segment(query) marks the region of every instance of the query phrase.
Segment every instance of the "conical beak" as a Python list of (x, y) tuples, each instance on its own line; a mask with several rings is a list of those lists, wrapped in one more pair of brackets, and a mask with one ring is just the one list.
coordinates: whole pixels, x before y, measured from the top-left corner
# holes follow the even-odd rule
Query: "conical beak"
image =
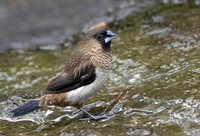
[(118, 36), (117, 34), (109, 30), (107, 30), (107, 37), (105, 39), (105, 43), (110, 42), (110, 41)]
[(109, 30), (107, 30), (107, 35), (111, 37), (112, 37), (112, 39), (116, 38), (118, 35), (115, 33)]

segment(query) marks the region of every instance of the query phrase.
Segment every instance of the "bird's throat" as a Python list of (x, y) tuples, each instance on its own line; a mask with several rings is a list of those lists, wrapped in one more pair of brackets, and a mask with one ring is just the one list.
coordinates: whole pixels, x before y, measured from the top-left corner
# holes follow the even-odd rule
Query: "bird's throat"
[(111, 41), (108, 42), (103, 44), (103, 48), (106, 50), (111, 50)]

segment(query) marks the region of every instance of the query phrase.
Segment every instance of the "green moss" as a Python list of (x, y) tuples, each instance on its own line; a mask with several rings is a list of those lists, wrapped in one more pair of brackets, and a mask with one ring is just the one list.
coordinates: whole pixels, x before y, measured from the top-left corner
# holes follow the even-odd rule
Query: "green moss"
[(159, 126), (154, 130), (157, 135), (167, 136), (171, 135), (169, 136), (182, 136), (183, 135), (182, 128), (181, 130), (180, 126), (176, 125), (161, 125)]

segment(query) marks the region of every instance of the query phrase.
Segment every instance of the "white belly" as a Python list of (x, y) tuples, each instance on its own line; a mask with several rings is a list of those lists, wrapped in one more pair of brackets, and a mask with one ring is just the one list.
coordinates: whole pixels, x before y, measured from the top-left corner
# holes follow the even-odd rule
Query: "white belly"
[(71, 105), (76, 104), (80, 104), (84, 102), (86, 100), (92, 96), (103, 86), (107, 79), (108, 75), (108, 71), (103, 70), (99, 69), (96, 69), (96, 77), (94, 81), (90, 84), (86, 86), (83, 86), (74, 90), (73, 90), (68, 93), (67, 94), (66, 102), (70, 104)]

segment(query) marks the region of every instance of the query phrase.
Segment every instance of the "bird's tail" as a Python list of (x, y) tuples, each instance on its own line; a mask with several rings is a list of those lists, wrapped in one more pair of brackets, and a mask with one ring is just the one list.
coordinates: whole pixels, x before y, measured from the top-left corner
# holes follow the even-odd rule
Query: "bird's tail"
[(39, 104), (40, 101), (38, 100), (33, 100), (23, 105), (22, 106), (15, 109), (11, 111), (12, 116), (15, 117), (24, 115), (29, 113), (39, 108), (40, 107)]

